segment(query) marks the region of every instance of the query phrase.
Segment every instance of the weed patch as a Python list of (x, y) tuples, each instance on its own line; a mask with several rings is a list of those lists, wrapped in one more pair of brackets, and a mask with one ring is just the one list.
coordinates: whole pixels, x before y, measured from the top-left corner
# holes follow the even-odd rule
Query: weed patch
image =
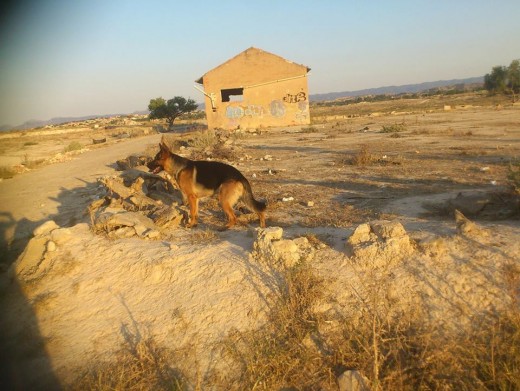
[(507, 177), (514, 189), (517, 193), (520, 193), (520, 160), (515, 160), (517, 161), (512, 161), (509, 165)]
[(81, 150), (83, 147), (84, 146), (80, 143), (76, 141), (72, 141), (74, 142), (69, 143), (69, 145), (65, 147), (63, 151), (64, 153), (68, 152), (77, 151)]
[(356, 166), (363, 166), (373, 164), (379, 161), (378, 157), (372, 153), (370, 151), (367, 145), (362, 145), (359, 151), (350, 157), (345, 160), (345, 163)]
[(15, 176), (16, 175), (16, 171), (11, 167), (3, 166), (4, 167), (0, 167), (0, 179), (9, 179)]
[(128, 340), (120, 351), (116, 353), (115, 358), (109, 362), (103, 362), (89, 368), (69, 388), (73, 390), (93, 390), (97, 391), (120, 390), (160, 390), (179, 391), (185, 389), (185, 381), (182, 374), (170, 366), (173, 357), (166, 349), (158, 347), (152, 337), (134, 342)]
[(407, 128), (405, 124), (401, 123), (402, 124), (384, 125), (382, 128), (381, 133), (395, 133), (402, 132), (407, 130)]
[(239, 366), (238, 375), (225, 385), (226, 389), (237, 390), (317, 389), (324, 385), (331, 386), (336, 380), (316, 342), (320, 319), (315, 309), (324, 292), (324, 280), (317, 276), (308, 263), (301, 263), (292, 268), (288, 268), (280, 271), (280, 283), (273, 299), (268, 323), (259, 330), (248, 332), (233, 332), (223, 344), (225, 356)]

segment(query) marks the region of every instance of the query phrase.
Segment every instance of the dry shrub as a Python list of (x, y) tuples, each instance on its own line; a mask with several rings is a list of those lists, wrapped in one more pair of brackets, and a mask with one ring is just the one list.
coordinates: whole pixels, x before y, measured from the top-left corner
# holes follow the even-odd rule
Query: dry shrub
[[(337, 390), (336, 377), (345, 370), (355, 369), (365, 376), (372, 390), (469, 390), (480, 389), (513, 390), (520, 389), (520, 313), (518, 301), (511, 300), (511, 307), (502, 313), (480, 314), (471, 322), (472, 329), (453, 330), (441, 324), (430, 323), (422, 308), (401, 305), (396, 299), (390, 299), (387, 294), (391, 276), (373, 274), (369, 276), (364, 295), (360, 294), (358, 302), (350, 313), (333, 321), (337, 326), (329, 327), (324, 315), (316, 310), (317, 305), (324, 296), (325, 283), (306, 263), (280, 272), (281, 283), (271, 307), (268, 322), (258, 330), (250, 332), (233, 332), (224, 344), (224, 356), (231, 360), (234, 371), (224, 384), (217, 384), (224, 390)], [(516, 269), (508, 272), (517, 298), (520, 274)]]
[(35, 169), (45, 164), (45, 159), (36, 159), (30, 160), (28, 156), (29, 155), (25, 155), (22, 163), (23, 165), (24, 166), (29, 169)]
[(208, 129), (210, 130), (206, 130), (194, 133), (192, 138), (188, 142), (188, 146), (194, 148), (200, 149), (211, 148), (219, 142), (216, 132), (212, 129)]
[(15, 176), (16, 175), (16, 171), (13, 168), (5, 166), (1, 166), (3, 167), (0, 167), (0, 179), (9, 179)]
[(112, 361), (98, 364), (90, 368), (71, 385), (69, 389), (76, 390), (118, 391), (127, 390), (183, 390), (187, 388), (182, 374), (170, 366), (172, 358), (166, 349), (158, 347), (152, 338), (148, 338), (132, 343), (128, 341), (122, 349), (117, 353)]
[(509, 163), (508, 173), (507, 177), (512, 186), (517, 193), (520, 193), (520, 160), (516, 160)]
[(318, 277), (307, 263), (302, 263), (292, 268), (283, 269), (279, 274), (280, 282), (272, 304), (268, 323), (258, 330), (249, 332), (233, 332), (223, 344), (225, 357), (229, 358), (239, 367), (233, 377), (222, 387), (229, 390), (237, 390), (320, 389), (329, 389), (335, 382), (335, 377), (326, 361), (326, 357), (320, 352), (318, 331), (320, 318), (315, 310), (316, 305), (323, 296), (324, 288), (324, 280)]
[(361, 166), (373, 164), (379, 161), (378, 157), (369, 151), (368, 145), (362, 145), (359, 151), (355, 154), (349, 158), (345, 160), (345, 163), (356, 166)]
[(328, 343), (333, 349), (335, 365), (345, 368), (355, 368), (368, 377), (374, 390), (420, 390), (424, 389), (461, 390), (487, 389), (504, 390), (520, 390), (520, 307), (517, 299), (520, 274), (517, 267), (513, 272), (507, 270), (506, 280), (513, 281), (512, 286), (511, 306), (499, 313), (476, 315), (471, 323), (472, 327), (458, 330), (448, 329), (441, 324), (430, 323), (427, 316), (421, 308), (404, 308), (385, 296), (388, 281), (383, 277), (372, 277), (365, 296), (360, 298), (358, 312), (364, 314), (360, 317), (344, 317), (339, 333), (328, 334)]
[(215, 231), (208, 228), (207, 228), (203, 230), (195, 230), (190, 233), (190, 240), (192, 244), (207, 244), (215, 241), (220, 238), (219, 237)]
[(396, 133), (404, 131), (408, 130), (407, 129), (406, 125), (403, 123), (399, 124), (385, 125), (382, 127), (381, 133)]
[(230, 161), (237, 160), (237, 154), (235, 150), (231, 148), (221, 144), (216, 144), (213, 148), (210, 152), (211, 152), (211, 156), (213, 159)]
[(80, 143), (76, 141), (72, 141), (74, 142), (69, 143), (63, 150), (64, 153), (68, 152), (77, 151), (81, 150), (83, 147), (84, 146)]

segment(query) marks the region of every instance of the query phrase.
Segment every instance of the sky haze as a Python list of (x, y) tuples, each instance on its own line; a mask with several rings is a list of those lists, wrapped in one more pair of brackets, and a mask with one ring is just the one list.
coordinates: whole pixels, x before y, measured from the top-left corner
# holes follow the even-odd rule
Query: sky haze
[(246, 2), (233, 0), (185, 2), (170, 1), (96, 0), (44, 0), (36, 1), (22, 0), (3, 7), (0, 33), (0, 124), (18, 125), (30, 119), (46, 120), (50, 118), (131, 112), (146, 109), (150, 99), (161, 96), (166, 99), (179, 95), (202, 102), (203, 95), (193, 88), (196, 78), (246, 49), (253, 46), (310, 67), (309, 90), (313, 94), (482, 76), (496, 65), (509, 65), (512, 60), (520, 58), (519, 32), (520, 2), (515, 0), (487, 1), (315, 1), (299, 0)]

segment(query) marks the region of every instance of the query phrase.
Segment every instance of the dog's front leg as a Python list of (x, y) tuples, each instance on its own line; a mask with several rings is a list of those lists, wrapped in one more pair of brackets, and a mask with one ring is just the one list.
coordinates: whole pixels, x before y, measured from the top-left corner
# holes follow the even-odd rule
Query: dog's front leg
[(198, 213), (198, 202), (199, 202), (198, 198), (195, 194), (191, 194), (187, 196), (190, 210), (190, 218), (187, 227), (189, 228), (193, 227), (197, 225)]

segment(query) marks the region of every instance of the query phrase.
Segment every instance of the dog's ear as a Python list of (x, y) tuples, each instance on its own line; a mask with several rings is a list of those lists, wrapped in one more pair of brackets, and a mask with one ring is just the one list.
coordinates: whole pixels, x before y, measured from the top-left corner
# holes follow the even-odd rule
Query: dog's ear
[(168, 147), (164, 142), (162, 139), (160, 143), (159, 144), (161, 153), (162, 152), (167, 152), (169, 153), (170, 151)]

